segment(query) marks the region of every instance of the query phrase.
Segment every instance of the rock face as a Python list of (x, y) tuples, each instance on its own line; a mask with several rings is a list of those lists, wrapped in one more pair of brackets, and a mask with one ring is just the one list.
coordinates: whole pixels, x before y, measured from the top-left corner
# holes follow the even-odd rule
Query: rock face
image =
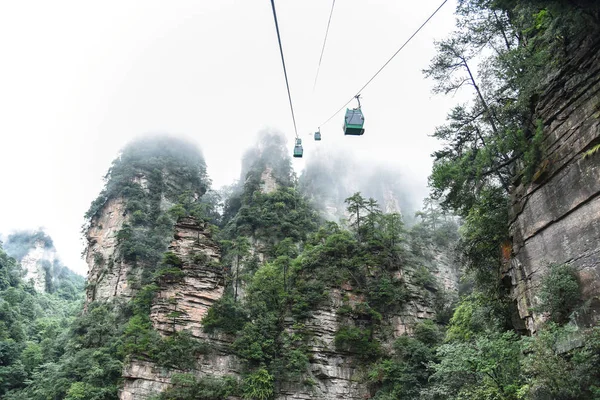
[(384, 187), (382, 191), (384, 200), (382, 206), (384, 213), (396, 213), (401, 214), (401, 208), (399, 202), (394, 193), (392, 189), (388, 187)]
[(89, 283), (86, 293), (86, 304), (95, 301), (102, 301), (117, 297), (131, 298), (133, 290), (128, 286), (127, 274), (131, 272), (131, 267), (122, 261), (117, 261), (117, 235), (128, 218), (125, 211), (125, 201), (121, 198), (109, 199), (99, 214), (93, 218), (87, 232), (88, 247), (86, 257), (86, 261), (89, 267), (87, 279)]
[(529, 310), (537, 304), (537, 292), (550, 264), (571, 263), (577, 271), (583, 288), (583, 300), (591, 300), (592, 307), (586, 322), (598, 321), (600, 279), (600, 153), (584, 157), (584, 154), (600, 143), (600, 40), (595, 36), (580, 44), (567, 63), (556, 75), (552, 76), (535, 110), (535, 117), (542, 121), (544, 129), (544, 158), (531, 184), (518, 186), (513, 190), (510, 220), (510, 230), (512, 237), (512, 259), (506, 271), (511, 280), (512, 292), (517, 304), (520, 317), (529, 331), (534, 332), (542, 318)]
[(334, 342), (339, 323), (339, 319), (335, 312), (343, 303), (342, 299), (344, 294), (352, 292), (352, 288), (346, 285), (346, 289), (331, 289), (329, 302), (320, 306), (305, 323), (305, 329), (311, 332), (313, 336), (308, 346), (311, 361), (308, 371), (309, 378), (314, 382), (313, 386), (289, 383), (282, 386), (279, 390), (277, 399), (282, 400), (327, 399), (364, 399), (368, 392), (365, 386), (359, 382), (356, 376), (359, 370), (360, 364), (351, 354), (346, 354), (336, 351)]
[(277, 190), (279, 185), (278, 185), (273, 173), (273, 169), (270, 167), (266, 167), (262, 173), (260, 179), (260, 189), (262, 193), (267, 194), (271, 193)]
[[(310, 332), (312, 338), (308, 345), (310, 364), (306, 380), (314, 382), (311, 386), (289, 383), (279, 387), (277, 400), (302, 400), (317, 399), (334, 400), (339, 399), (362, 400), (370, 397), (368, 388), (364, 381), (366, 374), (363, 361), (354, 354), (337, 350), (335, 344), (335, 336), (341, 323), (357, 325), (353, 319), (340, 316), (337, 311), (344, 305), (354, 306), (364, 301), (364, 296), (355, 294), (352, 286), (348, 282), (339, 288), (330, 289), (329, 301), (313, 311), (312, 316), (304, 324), (304, 328)], [(385, 316), (378, 337), (385, 351), (392, 351), (392, 344), (399, 336), (412, 333), (412, 328), (419, 322), (434, 318), (435, 314), (431, 304), (432, 293), (427, 289), (409, 285), (410, 299), (400, 311)], [(439, 265), (439, 270), (451, 267)], [(397, 278), (401, 278), (400, 272)]]
[[(232, 341), (219, 336), (210, 336), (203, 332), (201, 320), (213, 303), (223, 295), (225, 284), (222, 270), (211, 265), (220, 260), (220, 254), (205, 223), (200, 223), (192, 218), (183, 218), (176, 224), (174, 238), (169, 247), (169, 251), (173, 252), (183, 263), (183, 277), (179, 279), (161, 281), (159, 290), (153, 301), (150, 318), (154, 329), (164, 336), (178, 331), (187, 330), (196, 338), (207, 342), (212, 349), (210, 354), (202, 356), (193, 372), (198, 376), (208, 375), (217, 376), (237, 374), (239, 370), (239, 361), (228, 351)], [(142, 400), (162, 391), (169, 386), (172, 374), (180, 371), (159, 368), (151, 362), (139, 360), (133, 360), (125, 367), (123, 375), (125, 379), (123, 388), (120, 394), (121, 400)]]
[[(160, 289), (154, 300), (151, 311), (151, 316), (155, 329), (164, 334), (188, 328), (196, 337), (203, 337), (200, 321), (215, 301), (222, 297), (224, 289), (224, 279), (221, 268), (212, 267), (210, 263), (219, 261), (220, 257), (219, 250), (211, 239), (206, 226), (191, 218), (186, 218), (179, 221), (175, 226), (175, 237), (168, 249), (183, 261), (184, 277), (180, 280), (161, 282)], [(174, 318), (169, 317), (171, 313), (179, 314)]]
[[(206, 375), (219, 376), (227, 375), (240, 376), (241, 362), (231, 351), (232, 338), (222, 335), (209, 335), (203, 332), (201, 320), (213, 303), (223, 295), (225, 282), (221, 269), (210, 266), (221, 257), (206, 226), (191, 218), (186, 218), (179, 221), (175, 227), (174, 239), (169, 247), (183, 262), (184, 275), (182, 279), (161, 282), (160, 289), (153, 302), (151, 310), (151, 319), (154, 328), (163, 335), (169, 335), (176, 331), (189, 330), (194, 337), (204, 341), (213, 349), (210, 354), (201, 356), (194, 370), (190, 372), (199, 377)], [(331, 288), (329, 302), (321, 305), (303, 325), (312, 335), (308, 344), (311, 363), (305, 381), (312, 381), (311, 385), (300, 383), (286, 383), (277, 388), (276, 400), (338, 399), (362, 400), (369, 397), (367, 386), (362, 382), (365, 372), (361, 362), (352, 354), (337, 351), (335, 347), (335, 335), (341, 320), (336, 311), (346, 302), (352, 305), (365, 300), (353, 294), (353, 289), (348, 283), (339, 288)], [(133, 359), (123, 370), (124, 384), (120, 396), (120, 400), (144, 400), (164, 390), (170, 385), (170, 376), (179, 371), (160, 368), (151, 362)], [(390, 347), (393, 340), (399, 336), (410, 332), (415, 323), (434, 317), (428, 289), (408, 285), (412, 298), (400, 312), (387, 317), (383, 323), (387, 337), (381, 337), (383, 344)], [(440, 258), (436, 263), (439, 271), (453, 271), (451, 264), (445, 264), (447, 260)], [(293, 321), (289, 320), (288, 329), (293, 331)]]
[(450, 260), (454, 255), (453, 253), (443, 252), (434, 252), (434, 264), (436, 270), (432, 271), (439, 285), (446, 291), (454, 293), (458, 293), (458, 287), (460, 272), (457, 265), (456, 265)]
[(52, 265), (56, 259), (56, 253), (53, 247), (48, 249), (43, 241), (36, 241), (33, 248), (30, 249), (24, 257), (20, 260), (21, 266), (25, 272), (24, 281), (33, 281), (35, 290), (39, 292), (44, 292), (46, 289), (46, 273), (43, 266), (43, 262), (47, 262), (47, 265)]
[[(209, 224), (188, 217), (179, 219), (173, 228), (173, 236), (167, 250), (181, 262), (181, 272), (166, 272), (156, 283), (158, 287), (150, 308), (150, 319), (153, 329), (164, 337), (183, 331), (189, 332), (194, 338), (207, 344), (210, 350), (205, 354), (199, 355), (192, 369), (184, 371), (162, 367), (147, 359), (128, 358), (123, 369), (123, 384), (119, 396), (121, 400), (146, 400), (168, 388), (175, 373), (187, 372), (198, 376), (242, 376), (244, 363), (234, 355), (232, 345), (235, 338), (224, 334), (206, 334), (202, 328), (202, 320), (212, 305), (224, 295), (225, 280), (220, 251), (213, 239)], [(274, 397), (279, 400), (336, 399), (360, 400), (369, 397), (369, 389), (365, 383), (366, 373), (363, 361), (356, 354), (336, 350), (335, 337), (341, 325), (355, 325), (367, 322), (342, 315), (338, 311), (343, 304), (352, 306), (365, 301), (350, 284), (346, 283), (340, 287), (329, 288), (329, 299), (312, 312), (312, 316), (301, 325), (290, 319), (284, 327), (291, 333), (296, 329), (306, 329), (310, 364), (305, 375), (296, 383), (278, 383)], [(136, 212), (128, 212), (135, 204), (114, 196), (105, 203), (92, 219), (87, 231), (88, 247), (86, 258), (89, 267), (87, 297), (87, 302), (120, 299), (127, 303), (135, 295), (145, 267), (155, 271), (164, 265), (147, 265), (150, 261), (128, 263), (120, 253), (119, 237), (124, 238), (129, 231), (136, 229), (136, 240), (142, 238), (148, 227), (136, 223)], [(410, 271), (404, 276), (398, 271), (396, 278), (408, 282), (409, 299), (399, 311), (385, 316), (376, 334), (386, 351), (390, 351), (393, 341), (399, 336), (410, 332), (415, 323), (434, 317), (432, 297), (435, 289), (411, 285)], [(152, 190), (152, 181), (148, 181), (143, 173), (138, 173), (130, 180), (136, 188), (151, 194), (156, 201), (155, 207), (165, 211), (173, 205), (178, 193), (183, 192), (183, 183), (164, 172), (160, 192)], [(456, 275), (448, 259), (441, 255), (430, 260), (443, 288), (453, 288), (456, 284)], [(267, 163), (262, 171), (252, 176), (261, 180), (257, 189), (264, 193), (271, 193), (283, 184), (275, 179), (277, 169)], [(261, 264), (266, 261), (266, 243), (256, 237), (249, 237), (251, 258)], [(382, 207), (387, 210), (399, 212), (400, 202), (392, 190), (386, 190)], [(244, 299), (244, 283), (238, 287), (238, 301)], [(164, 238), (164, 251), (169, 238)]]

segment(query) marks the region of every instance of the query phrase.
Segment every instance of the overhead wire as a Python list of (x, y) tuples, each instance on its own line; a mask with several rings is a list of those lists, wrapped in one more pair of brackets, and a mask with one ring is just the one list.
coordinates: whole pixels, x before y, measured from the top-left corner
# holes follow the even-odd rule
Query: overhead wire
[(405, 48), (405, 47), (421, 30), (438, 12), (449, 0), (444, 0), (437, 8), (419, 27), (400, 47), (383, 65), (348, 101), (326, 120), (318, 126), (323, 126), (327, 123), (332, 119), (341, 111), (354, 99), (361, 94), (361, 93), (379, 74), (395, 57), (401, 51)]
[(317, 70), (313, 86), (313, 93), (314, 93), (316, 86), (318, 78), (324, 52), (326, 45), (329, 30), (333, 12), (335, 4), (335, 0), (333, 0), (330, 12), (326, 30), (325, 34), (322, 48), (320, 56)]
[(295, 133), (296, 138), (298, 138), (298, 134), (296, 122), (292, 100), (286, 67), (284, 57), (281, 40), (278, 22), (275, 7), (274, 0), (271, 0), (271, 2), (274, 19), (281, 57), (284, 73), (289, 102), (292, 116)]

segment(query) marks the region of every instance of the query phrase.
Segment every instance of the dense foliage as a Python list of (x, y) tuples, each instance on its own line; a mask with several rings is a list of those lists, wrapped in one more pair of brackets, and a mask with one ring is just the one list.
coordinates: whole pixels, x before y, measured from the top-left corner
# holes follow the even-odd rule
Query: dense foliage
[[(389, 321), (385, 317), (401, 310), (410, 299), (418, 298), (433, 302), (444, 295), (432, 274), (435, 247), (450, 251), (457, 238), (457, 224), (433, 205), (419, 215), (423, 221), (407, 231), (400, 214), (383, 214), (376, 200), (357, 193), (345, 200), (349, 218), (342, 226), (333, 222), (319, 223), (315, 213), (294, 186), (295, 179), (289, 168), (273, 168), (269, 160), (280, 160), (285, 157), (264, 156), (258, 152), (254, 163), (248, 165), (244, 182), (226, 203), (224, 225), (220, 234), (224, 251), (223, 262), (229, 271), (229, 285), (224, 296), (211, 308), (203, 321), (205, 332), (224, 333), (233, 336), (233, 352), (244, 361), (243, 381), (239, 389), (246, 398), (271, 398), (275, 389), (290, 381), (310, 386), (313, 379), (308, 371), (313, 332), (307, 326), (317, 309), (327, 309), (332, 297), (338, 296), (343, 305), (336, 310), (338, 325), (334, 344), (337, 351), (353, 356), (367, 364), (383, 362), (389, 358), (382, 350), (382, 344), (389, 340)], [(266, 193), (260, 179), (275, 179), (277, 186), (273, 191)], [(406, 278), (418, 286), (409, 288)], [(270, 171), (271, 176), (264, 176), (263, 171)], [(260, 262), (257, 252), (265, 258)], [(286, 151), (282, 148), (269, 151)]]
[[(460, 0), (457, 11), (457, 30), (448, 38), (437, 43), (438, 52), (425, 74), (435, 80), (435, 92), (446, 94), (469, 88), (474, 96), (471, 102), (457, 106), (450, 111), (447, 123), (437, 129), (434, 135), (444, 142), (444, 148), (434, 154), (434, 166), (430, 181), (433, 199), (440, 201), (444, 208), (460, 216), (463, 222), (460, 231), (460, 259), (466, 268), (464, 295), (449, 321), (444, 340), (433, 347), (428, 360), (427, 383), (418, 394), (401, 398), (455, 399), (592, 399), (598, 396), (598, 368), (593, 364), (600, 354), (597, 344), (597, 328), (585, 331), (577, 326), (577, 315), (586, 305), (581, 303), (580, 285), (570, 265), (550, 266), (548, 275), (540, 282), (539, 305), (533, 310), (547, 320), (533, 337), (520, 337), (511, 324), (515, 306), (507, 297), (500, 278), (508, 241), (508, 195), (510, 186), (535, 181), (544, 169), (545, 153), (542, 143), (544, 128), (532, 113), (548, 79), (569, 60), (569, 55), (588, 37), (597, 37), (600, 27), (600, 5), (594, 1), (488, 0)], [(396, 371), (395, 378), (406, 376), (407, 370)]]
[[(358, 193), (348, 199), (349, 209), (357, 212), (351, 223), (353, 228), (346, 230), (332, 222), (324, 224), (317, 230), (308, 234), (305, 241), (296, 244), (289, 238), (279, 242), (272, 256), (267, 255), (267, 261), (255, 269), (249, 257), (242, 259), (242, 277), (238, 283), (233, 274), (228, 292), (212, 308), (203, 321), (206, 331), (227, 333), (234, 336), (233, 350), (245, 363), (245, 375), (251, 377), (260, 372), (265, 377), (260, 381), (271, 386), (271, 390), (286, 381), (299, 382), (310, 386), (311, 379), (307, 369), (311, 354), (308, 350), (312, 339), (312, 332), (306, 326), (316, 310), (327, 309), (331, 298), (343, 287), (352, 293), (341, 297), (342, 307), (337, 309), (338, 329), (335, 335), (335, 348), (341, 353), (351, 355), (367, 364), (385, 362), (389, 357), (382, 352), (382, 344), (389, 339), (389, 322), (384, 318), (400, 310), (412, 298), (424, 298), (433, 303), (437, 296), (443, 294), (429, 270), (432, 257), (428, 252), (433, 248), (433, 238), (437, 237), (428, 227), (419, 225), (414, 234), (405, 229), (398, 215), (387, 215), (380, 212), (375, 202), (367, 200)], [(412, 282), (418, 282), (419, 270), (426, 284), (410, 289), (405, 280), (398, 277), (399, 270), (409, 275)], [(411, 251), (408, 242), (418, 241), (424, 254)], [(243, 288), (244, 295), (242, 299), (234, 297), (237, 283)], [(244, 385), (255, 384), (256, 380), (246, 379)]]
[(40, 370), (54, 365), (59, 359), (68, 340), (69, 334), (68, 326), (72, 323), (81, 307), (83, 295), (82, 277), (69, 282), (69, 286), (73, 288), (73, 292), (37, 293), (31, 283), (23, 281), (23, 272), (16, 260), (6, 254), (0, 244), (0, 398), (35, 398), (20, 394), (22, 389), (26, 388), (31, 381), (38, 378)]

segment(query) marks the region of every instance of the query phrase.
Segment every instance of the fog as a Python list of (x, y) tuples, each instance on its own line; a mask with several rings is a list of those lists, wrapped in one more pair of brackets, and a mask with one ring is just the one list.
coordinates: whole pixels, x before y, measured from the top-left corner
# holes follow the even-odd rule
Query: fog
[[(214, 188), (230, 184), (240, 176), (242, 155), (263, 129), (284, 132), (291, 153), (294, 135), (270, 4), (267, 0), (180, 0), (171, 3), (158, 0), (113, 0), (98, 2), (32, 0), (24, 2), (0, 1), (0, 165), (2, 194), (0, 198), (0, 231), (5, 235), (17, 229), (46, 229), (65, 264), (83, 275), (87, 268), (81, 259), (83, 215), (102, 188), (102, 179), (119, 150), (133, 138), (145, 133), (166, 132), (187, 138), (201, 147)], [(444, 38), (453, 27), (455, 2), (450, 1), (419, 34), (362, 93), (366, 133), (360, 137), (344, 137), (342, 130), (343, 112), (320, 128), (324, 139), (316, 144), (309, 134), (353, 95), (439, 5), (440, 0), (414, 2), (381, 0), (337, 2), (315, 92), (313, 84), (331, 3), (323, 0), (281, 1), (276, 2), (298, 128), (304, 143), (305, 158), (292, 162), (298, 176), (307, 165), (348, 161), (344, 169), (372, 184), (384, 169), (394, 180), (401, 179), (403, 203), (416, 205), (427, 192), (426, 183), (431, 167), (430, 155), (439, 145), (430, 135), (457, 99), (431, 95), (432, 84), (421, 73), (434, 55), (434, 39)]]
[(366, 198), (372, 197), (377, 200), (383, 211), (401, 213), (407, 223), (412, 222), (415, 212), (420, 209), (423, 198), (428, 194), (423, 181), (410, 174), (410, 169), (405, 165), (386, 160), (381, 160), (358, 157), (349, 145), (345, 146), (336, 146), (318, 143), (318, 148), (307, 158), (306, 163), (299, 180), (302, 191), (307, 194), (316, 206), (322, 209), (326, 218), (335, 220), (343, 216), (346, 207), (344, 200), (356, 192), (360, 192)]

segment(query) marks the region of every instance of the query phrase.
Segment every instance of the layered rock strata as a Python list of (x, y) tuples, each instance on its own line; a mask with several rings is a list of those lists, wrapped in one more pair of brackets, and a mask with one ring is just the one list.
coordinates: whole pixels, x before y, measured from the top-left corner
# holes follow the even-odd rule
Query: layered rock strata
[(542, 122), (544, 138), (543, 144), (544, 156), (532, 183), (520, 185), (513, 190), (510, 218), (510, 230), (512, 237), (512, 258), (506, 272), (510, 278), (513, 296), (517, 304), (520, 317), (529, 331), (534, 332), (543, 318), (532, 311), (538, 303), (537, 293), (543, 278), (548, 272), (551, 264), (572, 264), (576, 269), (583, 288), (583, 301), (590, 301), (591, 307), (585, 322), (589, 323), (598, 320), (600, 285), (600, 154), (585, 154), (600, 143), (600, 40), (595, 36), (579, 44), (572, 57), (557, 74), (549, 78), (548, 84), (535, 109), (535, 117)]
[(131, 298), (133, 291), (128, 282), (127, 276), (133, 272), (132, 267), (116, 256), (118, 243), (117, 235), (127, 220), (127, 215), (125, 211), (125, 201), (121, 198), (115, 198), (107, 201), (102, 209), (91, 221), (87, 234), (88, 247), (86, 254), (86, 261), (88, 265), (88, 286), (86, 292), (86, 304), (95, 301), (106, 301), (115, 297)]
[[(169, 251), (173, 252), (182, 262), (183, 277), (179, 279), (162, 281), (152, 304), (150, 317), (154, 329), (164, 336), (180, 331), (187, 330), (196, 338), (209, 344), (211, 352), (199, 359), (196, 368), (191, 372), (198, 376), (208, 375), (215, 376), (231, 375), (239, 373), (239, 362), (229, 349), (231, 342), (229, 338), (203, 333), (201, 320), (214, 302), (222, 297), (225, 285), (222, 269), (213, 266), (220, 258), (219, 250), (212, 239), (206, 223), (201, 223), (192, 218), (183, 218), (175, 226), (174, 238), (169, 247)], [(132, 360), (124, 369), (124, 385), (120, 395), (121, 400), (142, 400), (162, 391), (170, 385), (170, 378), (173, 374), (181, 371), (161, 368), (151, 362), (142, 360)]]

